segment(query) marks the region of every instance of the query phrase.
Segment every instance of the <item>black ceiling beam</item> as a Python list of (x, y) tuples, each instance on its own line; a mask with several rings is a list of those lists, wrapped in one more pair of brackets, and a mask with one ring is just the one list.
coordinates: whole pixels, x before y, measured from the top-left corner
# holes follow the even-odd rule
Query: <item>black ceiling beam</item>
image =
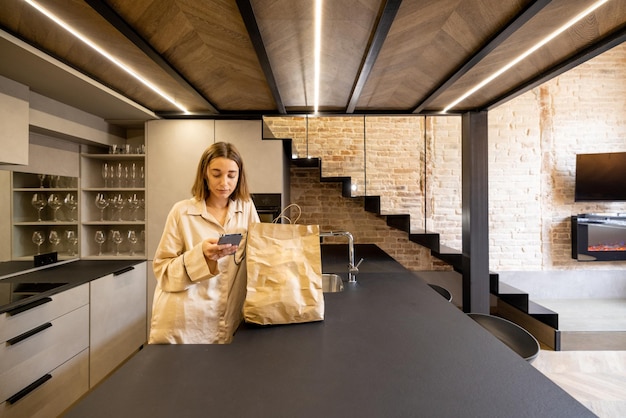
[(354, 113), (356, 106), (366, 82), (370, 75), (377, 58), (391, 27), (402, 1), (403, 0), (387, 0), (380, 17), (376, 25), (376, 28), (364, 60), (359, 71), (357, 79), (353, 87), (346, 109), (346, 113)]
[(449, 77), (429, 94), (426, 98), (413, 109), (412, 113), (420, 113), (433, 101), (448, 89), (453, 84), (467, 73), (489, 54), (537, 14), (552, 1), (550, 0), (537, 0), (518, 15), (501, 31)]
[(490, 110), (552, 79), (601, 54), (626, 41), (626, 24), (622, 28), (617, 30), (601, 39), (597, 42), (566, 60), (552, 67), (548, 70), (524, 84), (506, 93), (485, 106), (485, 109)]
[(272, 94), (277, 107), (278, 113), (282, 114), (286, 114), (286, 109), (281, 97), (272, 69), (256, 20), (251, 4), (249, 0), (237, 0), (237, 5), (258, 58), (270, 90)]
[(148, 43), (106, 3), (101, 0), (85, 0), (86, 3), (135, 45), (163, 70), (186, 90), (199, 97), (205, 102), (210, 112), (218, 114), (219, 112), (207, 98), (201, 93), (188, 81)]

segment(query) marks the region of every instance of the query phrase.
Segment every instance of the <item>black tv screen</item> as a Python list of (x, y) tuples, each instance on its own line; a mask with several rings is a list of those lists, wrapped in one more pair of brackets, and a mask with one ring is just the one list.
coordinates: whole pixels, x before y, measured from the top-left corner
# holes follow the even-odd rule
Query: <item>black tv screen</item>
[(626, 152), (620, 152), (618, 153), (582, 154), (576, 154), (575, 193), (575, 201), (626, 201)]

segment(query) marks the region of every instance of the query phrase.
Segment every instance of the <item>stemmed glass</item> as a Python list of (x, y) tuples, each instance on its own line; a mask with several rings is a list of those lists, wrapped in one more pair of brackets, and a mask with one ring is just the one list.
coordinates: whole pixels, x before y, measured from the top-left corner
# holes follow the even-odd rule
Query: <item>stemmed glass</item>
[(74, 213), (77, 208), (78, 204), (76, 198), (73, 194), (69, 193), (68, 192), (64, 199), (64, 204), (69, 210), (70, 208), (70, 221), (74, 221), (75, 220)]
[(75, 249), (74, 249), (78, 241), (78, 239), (75, 231), (71, 230), (66, 230), (65, 233), (65, 237), (68, 243), (68, 252), (70, 256), (74, 256), (75, 254)]
[(33, 206), (38, 212), (38, 221), (40, 222), (42, 221), (41, 214), (42, 209), (46, 206), (47, 202), (46, 201), (45, 195), (41, 193), (35, 193), (32, 198), (31, 202)]
[(106, 237), (103, 230), (96, 230), (94, 238), (95, 242), (99, 245), (99, 251), (98, 255), (101, 256), (102, 254), (102, 244), (106, 241)]
[(120, 255), (119, 249), (119, 245), (123, 242), (123, 238), (119, 230), (112, 230), (111, 233), (111, 237), (112, 241), (116, 246), (116, 257)]
[(49, 241), (53, 246), (53, 251), (56, 251), (56, 249), (58, 245), (61, 241), (61, 239), (56, 230), (51, 230), (53, 231), (50, 231), (48, 239)]
[(122, 187), (123, 168), (123, 167), (122, 163), (118, 163), (117, 167), (116, 168), (116, 175), (118, 187)]
[(137, 171), (136, 163), (132, 163), (130, 169), (130, 177), (131, 187), (136, 187)]
[(128, 233), (128, 240), (130, 244), (130, 255), (133, 256), (134, 254), (134, 247), (136, 243), (137, 245), (138, 239), (136, 232), (133, 230), (129, 230)]
[(53, 210), (53, 220), (58, 223), (57, 212), (58, 210), (63, 204), (60, 199), (58, 194), (54, 193), (52, 193), (48, 198), (48, 204)]
[(121, 193), (114, 196), (113, 200), (113, 204), (114, 208), (118, 210), (118, 221), (123, 221), (122, 216), (122, 212), (124, 208), (126, 205), (126, 201)]
[(40, 246), (45, 242), (45, 238), (43, 233), (40, 231), (35, 231), (32, 236), (32, 240), (37, 246), (37, 255), (41, 254), (40, 250)]
[(38, 176), (40, 183), (40, 188), (44, 188), (44, 180), (46, 179), (46, 175), (44, 174), (38, 174)]
[(109, 169), (109, 165), (105, 162), (102, 167), (102, 176), (104, 180), (104, 187), (107, 188), (109, 187), (109, 183), (108, 180), (110, 177)]
[(138, 198), (136, 193), (133, 193), (128, 199), (128, 203), (129, 207), (131, 210), (132, 220), (135, 221), (137, 220), (137, 211), (140, 206), (140, 201)]
[(109, 206), (109, 202), (105, 195), (102, 193), (98, 193), (96, 196), (95, 201), (95, 205), (101, 212), (100, 221), (104, 221), (104, 210)]

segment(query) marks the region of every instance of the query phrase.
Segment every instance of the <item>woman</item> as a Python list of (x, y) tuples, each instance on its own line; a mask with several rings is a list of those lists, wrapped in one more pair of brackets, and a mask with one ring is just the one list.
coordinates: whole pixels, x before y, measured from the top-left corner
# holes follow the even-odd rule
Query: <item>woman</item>
[[(250, 223), (259, 222), (259, 218), (249, 193), (241, 156), (232, 144), (218, 142), (206, 149), (200, 160), (192, 190), (193, 197), (175, 204), (168, 215), (162, 237), (155, 255), (153, 267), (157, 282), (154, 298), (151, 328), (149, 343), (229, 343), (242, 318), (242, 308), (246, 290), (246, 269), (243, 261), (247, 228)], [(244, 237), (239, 245), (217, 244), (220, 235), (240, 232)]]

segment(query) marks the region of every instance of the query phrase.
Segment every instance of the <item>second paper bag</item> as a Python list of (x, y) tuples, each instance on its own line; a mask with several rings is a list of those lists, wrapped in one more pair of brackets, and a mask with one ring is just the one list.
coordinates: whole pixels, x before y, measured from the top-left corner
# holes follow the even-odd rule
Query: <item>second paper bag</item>
[(247, 294), (243, 309), (245, 322), (263, 325), (298, 323), (324, 320), (324, 301), (322, 287), (320, 242), (318, 225), (309, 225), (266, 223), (255, 223), (250, 225), (247, 238)]

